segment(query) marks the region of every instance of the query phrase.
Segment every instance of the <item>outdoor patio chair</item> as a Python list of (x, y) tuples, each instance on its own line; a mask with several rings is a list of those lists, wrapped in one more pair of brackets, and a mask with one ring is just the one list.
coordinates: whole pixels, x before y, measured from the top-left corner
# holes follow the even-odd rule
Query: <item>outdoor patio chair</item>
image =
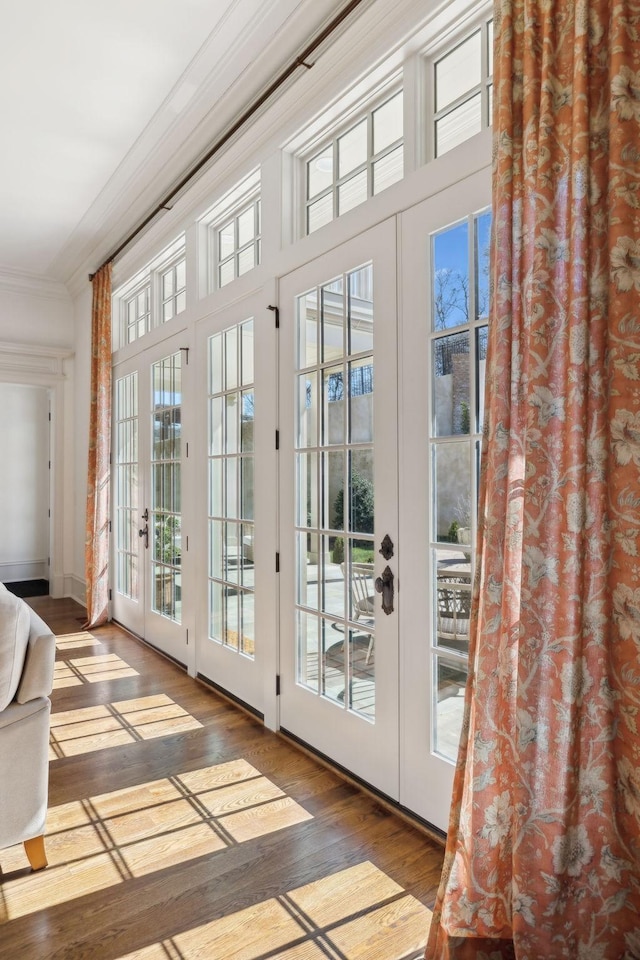
[[(358, 621), (362, 617), (369, 627), (374, 625), (374, 598), (373, 575), (374, 565), (370, 563), (351, 563), (351, 619)], [(369, 643), (365, 663), (369, 663), (373, 649), (374, 633), (369, 632)], [(346, 564), (342, 562), (341, 566), (342, 574), (346, 577)]]
[(462, 580), (458, 582), (451, 580), (439, 580), (437, 586), (437, 633), (439, 642), (458, 650), (466, 651), (468, 647), (469, 633), (469, 622), (471, 599), (471, 583)]

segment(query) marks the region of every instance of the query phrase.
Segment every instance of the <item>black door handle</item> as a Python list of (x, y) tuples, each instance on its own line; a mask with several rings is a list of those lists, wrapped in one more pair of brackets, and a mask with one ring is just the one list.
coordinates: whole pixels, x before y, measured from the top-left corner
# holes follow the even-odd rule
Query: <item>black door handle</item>
[(382, 595), (382, 610), (386, 615), (390, 615), (394, 609), (393, 603), (394, 599), (394, 575), (388, 565), (382, 573), (382, 575), (376, 578), (374, 586), (376, 591)]

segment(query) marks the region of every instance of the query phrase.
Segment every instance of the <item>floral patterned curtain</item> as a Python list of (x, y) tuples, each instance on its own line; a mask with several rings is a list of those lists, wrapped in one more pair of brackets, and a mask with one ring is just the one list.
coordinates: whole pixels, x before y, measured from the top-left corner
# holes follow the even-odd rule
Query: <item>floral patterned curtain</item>
[(471, 667), (444, 870), (426, 955), (431, 960), (473, 958), (477, 960), (637, 960), (640, 956), (640, 258), (640, 3), (628, 0), (496, 0), (495, 35), (493, 302), (488, 356), (487, 402), (472, 629)]
[(85, 551), (85, 566), (87, 621), (85, 627), (94, 627), (107, 621), (108, 614), (109, 532), (110, 445), (111, 427), (111, 264), (107, 264), (93, 276), (91, 387), (91, 394)]

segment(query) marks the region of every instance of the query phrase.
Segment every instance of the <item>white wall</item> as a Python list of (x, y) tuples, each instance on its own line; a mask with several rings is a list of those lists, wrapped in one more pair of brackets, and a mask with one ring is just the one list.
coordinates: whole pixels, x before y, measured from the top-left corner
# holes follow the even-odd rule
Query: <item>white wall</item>
[[(72, 518), (74, 499), (72, 467), (75, 426), (74, 379), (74, 324), (73, 303), (64, 285), (44, 278), (20, 276), (0, 270), (0, 382), (13, 398), (29, 396), (29, 390), (40, 396), (46, 395), (51, 404), (52, 425), (47, 437), (47, 459), (52, 461), (51, 475), (47, 481), (51, 499), (51, 519), (44, 557), (50, 556), (49, 578), (52, 595), (61, 596), (66, 592), (65, 581), (73, 568), (74, 522)], [(2, 438), (2, 451), (20, 441), (20, 429), (16, 426), (16, 431)], [(36, 468), (31, 465), (22, 473), (26, 488), (34, 488)], [(26, 513), (21, 504), (11, 523), (29, 522), (30, 508)], [(16, 421), (24, 429), (32, 417), (22, 400), (23, 409)], [(0, 521), (0, 539), (4, 540), (9, 521), (5, 516)], [(33, 458), (22, 449), (22, 465)], [(12, 531), (11, 549), (13, 553), (16, 540)]]
[(3, 463), (0, 480), (0, 580), (5, 581), (48, 577), (47, 559), (49, 552), (49, 390), (43, 387), (6, 383), (0, 383), (0, 447)]

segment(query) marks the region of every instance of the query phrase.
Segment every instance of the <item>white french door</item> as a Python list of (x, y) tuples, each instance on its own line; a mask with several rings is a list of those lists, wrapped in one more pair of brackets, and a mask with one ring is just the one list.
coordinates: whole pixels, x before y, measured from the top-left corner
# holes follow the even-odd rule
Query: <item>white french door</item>
[(399, 797), (398, 607), (397, 574), (399, 557), (397, 466), (395, 221), (388, 221), (280, 280), (281, 332), (280, 426), (281, 444), (280, 485), (280, 727), (389, 796)]
[(198, 504), (200, 539), (197, 565), (199, 590), (196, 647), (196, 672), (258, 713), (264, 715), (266, 689), (274, 696), (275, 670), (268, 656), (267, 639), (274, 640), (275, 579), (274, 554), (275, 530), (275, 331), (273, 314), (268, 311), (266, 293), (233, 303), (200, 322), (197, 336), (198, 428), (198, 475), (207, 482), (198, 486), (204, 493)]
[(189, 353), (184, 333), (162, 342), (114, 369), (113, 510), (114, 580), (112, 590), (113, 616), (122, 624), (182, 664), (187, 664), (187, 632), (183, 622), (183, 604), (186, 588), (183, 572), (187, 541), (182, 522), (182, 495), (187, 445), (183, 427), (183, 412)]
[(468, 668), (469, 618), (473, 574), (480, 448), (483, 414), (485, 360), (488, 328), (490, 210), (491, 196), (489, 175), (484, 171), (406, 211), (401, 217), (402, 291), (399, 397), (399, 423), (401, 494), (399, 504), (402, 557), (402, 639), (401, 803), (443, 831), (448, 828), (452, 784), (463, 718), (464, 694)]

